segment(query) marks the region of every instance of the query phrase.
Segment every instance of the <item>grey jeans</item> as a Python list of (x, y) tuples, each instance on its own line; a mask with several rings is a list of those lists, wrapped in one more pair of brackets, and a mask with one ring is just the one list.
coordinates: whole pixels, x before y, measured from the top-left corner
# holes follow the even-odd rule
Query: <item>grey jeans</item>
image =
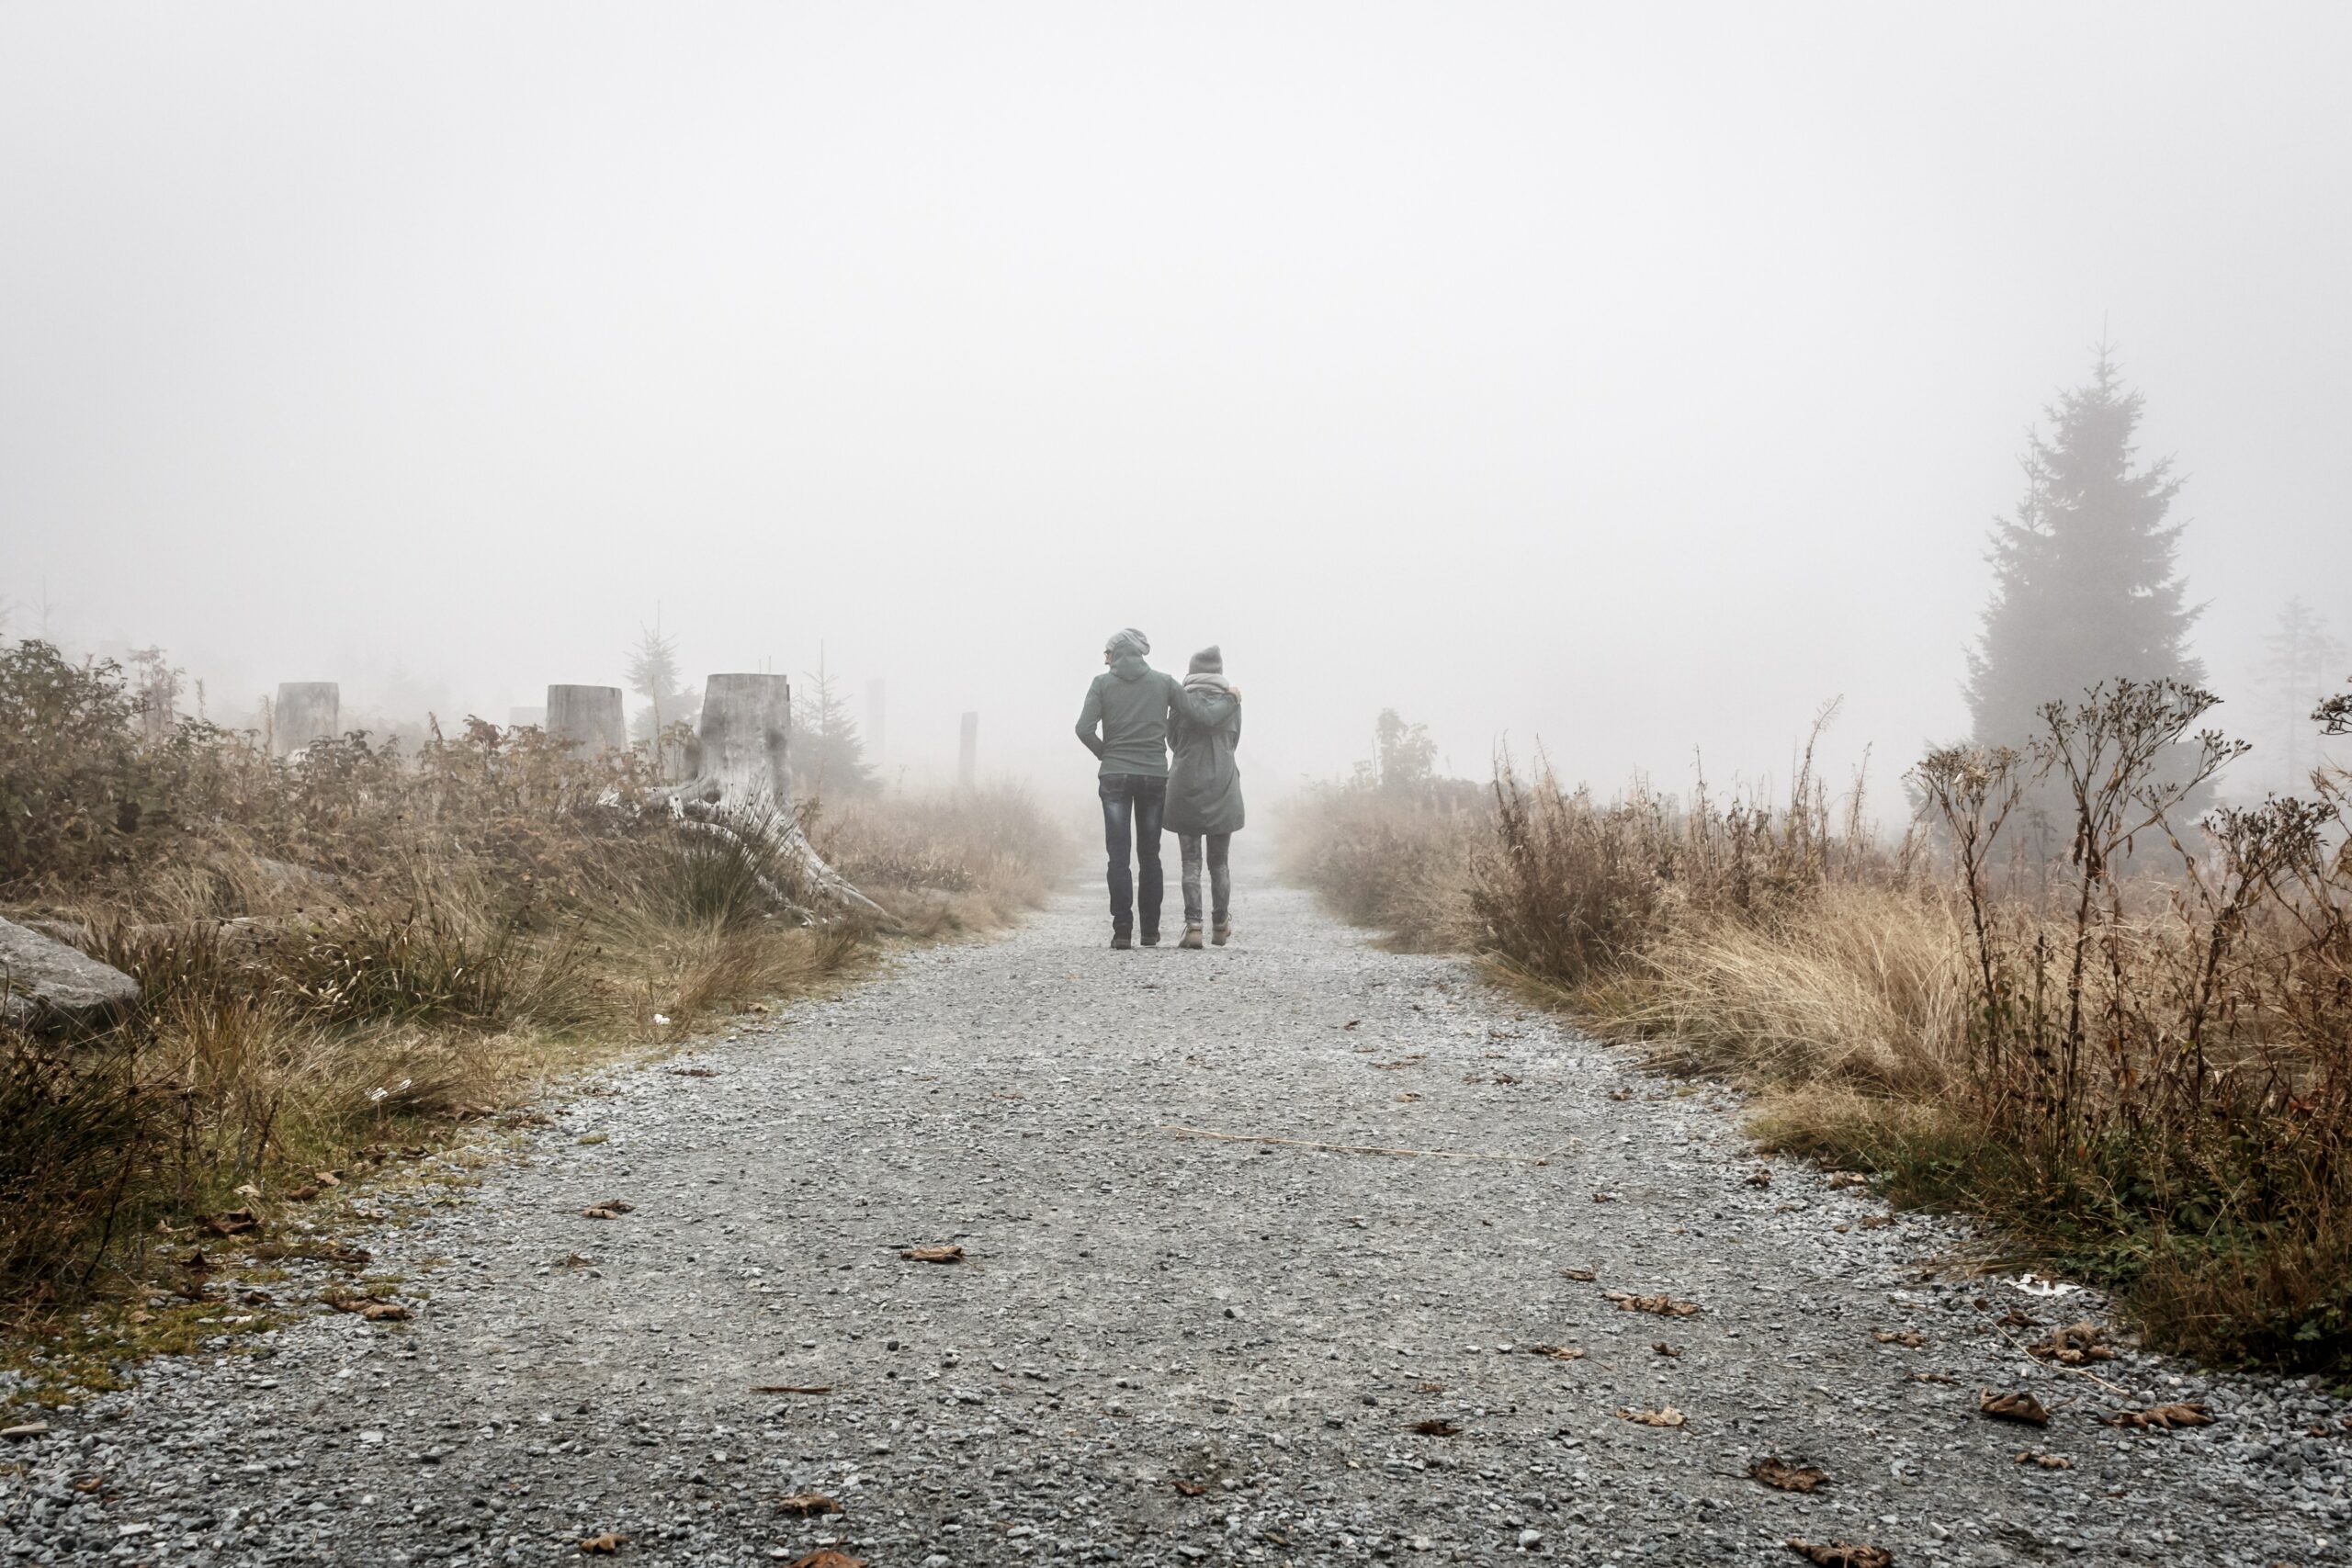
[(1178, 834), (1182, 857), (1182, 880), (1186, 925), (1203, 925), (1202, 874), (1204, 837), (1205, 840), (1207, 868), (1210, 881), (1215, 924), (1229, 924), (1231, 889), (1228, 854), (1232, 835), (1228, 833), (1204, 834)]

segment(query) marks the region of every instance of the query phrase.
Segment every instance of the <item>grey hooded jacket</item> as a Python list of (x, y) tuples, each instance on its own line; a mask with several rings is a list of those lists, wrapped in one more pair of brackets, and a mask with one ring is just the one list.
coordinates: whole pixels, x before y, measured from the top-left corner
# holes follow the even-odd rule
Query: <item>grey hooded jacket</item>
[(1101, 761), (1101, 775), (1125, 773), (1164, 778), (1168, 773), (1167, 747), (1170, 709), (1181, 688), (1175, 677), (1151, 668), (1138, 653), (1125, 652), (1091, 683), (1075, 729), (1079, 738)]
[(1163, 826), (1169, 831), (1183, 834), (1231, 834), (1244, 827), (1244, 807), (1236, 754), (1241, 729), (1240, 702), (1229, 693), (1213, 686), (1187, 684), (1178, 687), (1170, 729), (1175, 760), (1170, 771)]

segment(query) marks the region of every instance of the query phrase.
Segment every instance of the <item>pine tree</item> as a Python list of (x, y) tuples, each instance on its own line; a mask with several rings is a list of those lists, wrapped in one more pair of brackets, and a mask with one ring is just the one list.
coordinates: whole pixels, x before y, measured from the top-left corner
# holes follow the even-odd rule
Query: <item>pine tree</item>
[(2137, 467), (2134, 435), (2143, 412), (2143, 397), (2124, 388), (2109, 350), (2102, 344), (2090, 381), (2046, 412), (2052, 432), (2031, 434), (2024, 464), (2029, 487), (2014, 518), (1996, 523), (1989, 553), (1996, 581), (1965, 687), (1976, 740), (1983, 745), (2020, 745), (2040, 733), (2039, 708), (2050, 700), (2078, 701), (2086, 687), (2120, 677), (2201, 683), (2204, 666), (2187, 650), (2187, 633), (2200, 611), (2186, 603), (2175, 559), (2180, 527), (2166, 517), (2180, 486), (2165, 460)]
[(2280, 611), (2274, 630), (2265, 637), (2265, 658), (2256, 673), (2256, 686), (2264, 700), (2262, 725), (2273, 766), (2266, 774), (2275, 788), (2290, 793), (2308, 789), (2310, 773), (2319, 762), (2318, 729), (2312, 719), (2313, 711), (2342, 684), (2348, 658), (2344, 645), (2328, 632), (2325, 620), (2298, 597), (2290, 599)]
[(675, 638), (661, 633), (659, 615), (653, 626), (640, 628), (640, 638), (630, 655), (627, 673), (631, 690), (649, 700), (631, 719), (632, 738), (650, 741), (670, 725), (693, 720), (696, 705), (681, 684)]
[(873, 767), (865, 757), (863, 740), (847, 699), (831, 681), (821, 652), (819, 669), (806, 675), (806, 683), (795, 695), (792, 710), (791, 763), (796, 793), (805, 799), (837, 800), (876, 794), (881, 786)]

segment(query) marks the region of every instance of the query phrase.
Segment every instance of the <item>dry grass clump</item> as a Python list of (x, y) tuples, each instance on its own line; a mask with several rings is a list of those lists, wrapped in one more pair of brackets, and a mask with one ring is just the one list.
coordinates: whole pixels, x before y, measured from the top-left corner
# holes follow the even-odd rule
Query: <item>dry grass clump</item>
[[(520, 1103), (548, 1079), (617, 1052), (654, 1047), (756, 999), (810, 992), (856, 970), (893, 932), (871, 919), (822, 918), (783, 840), (821, 811), (718, 834), (673, 816), (639, 754), (583, 761), (533, 728), (506, 730), (471, 719), (457, 738), (435, 730), (413, 757), (354, 733), (274, 761), (255, 738), (190, 721), (160, 734), (141, 717), (112, 667), (73, 666), (39, 643), (0, 651), (0, 899), (141, 982), (135, 1016), (76, 1039), (0, 1031), (0, 1303), (57, 1300), (139, 1270), (160, 1226), (254, 1201), (277, 1205), (369, 1148), (428, 1144), (456, 1124)], [(864, 804), (834, 838), (853, 856), (871, 845), (885, 902), (918, 910), (913, 933), (991, 923), (1038, 897), (1066, 854), (1026, 797), (1004, 789), (980, 797)], [(944, 912), (923, 902), (944, 880), (954, 902)]]
[(861, 796), (820, 816), (812, 833), (830, 863), (911, 929), (928, 934), (995, 929), (1043, 902), (1077, 856), (1076, 843), (1025, 789), (1000, 784), (932, 795)]
[(1314, 889), (1342, 918), (1385, 933), (1391, 944), (1404, 951), (1440, 951), (1464, 945), (1476, 931), (1470, 891), (1461, 874), (1463, 866), (1491, 830), (1484, 791), (1456, 787), (1459, 781), (1433, 781), (1438, 787), (1387, 788), (1362, 780), (1311, 790), (1283, 807), (1278, 848), (1283, 875)]
[[(2338, 1370), (2352, 1366), (2352, 778), (2323, 770), (2307, 798), (2200, 812), (2210, 782), (2243, 748), (2198, 727), (2214, 698), (2179, 684), (2118, 682), (2048, 708), (2029, 750), (1939, 750), (1911, 773), (1922, 820), (1896, 844), (1833, 812), (1807, 761), (1785, 809), (1696, 795), (1686, 807), (1642, 787), (1611, 803), (1559, 783), (1540, 759), (1532, 777), (1499, 764), (1485, 834), (1457, 876), (1476, 915), (1469, 942), (1512, 979), (1558, 997), (1604, 1035), (1643, 1043), (1664, 1066), (1732, 1077), (1758, 1094), (1758, 1130), (1772, 1143), (1885, 1173), (1899, 1195), (1990, 1214), (2020, 1249), (2118, 1288), (2156, 1341), (2226, 1359)], [(1310, 833), (1346, 831), (1350, 843), (1293, 848), (1294, 866), (1349, 868), (1342, 909), (1369, 912), (1430, 874), (1409, 854), (1383, 870), (1380, 829), (1327, 814), (1305, 819)]]

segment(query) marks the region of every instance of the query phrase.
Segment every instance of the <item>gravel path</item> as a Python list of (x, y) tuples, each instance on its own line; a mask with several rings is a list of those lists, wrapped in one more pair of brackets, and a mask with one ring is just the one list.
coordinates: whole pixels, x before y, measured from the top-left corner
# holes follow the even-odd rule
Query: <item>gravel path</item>
[[(0, 1553), (38, 1562), (552, 1563), (612, 1531), (622, 1560), (675, 1563), (787, 1562), (830, 1544), (880, 1568), (1044, 1562), (1801, 1562), (1785, 1540), (1873, 1541), (1904, 1563), (2114, 1562), (2256, 1565), (2340, 1561), (2352, 1456), (2344, 1409), (2304, 1384), (2209, 1375), (2127, 1351), (2089, 1378), (2029, 1361), (2013, 1309), (2051, 1325), (2085, 1315), (2088, 1294), (2041, 1299), (1999, 1278), (1942, 1281), (1921, 1268), (1962, 1238), (1788, 1164), (1760, 1187), (1724, 1095), (1649, 1079), (1444, 960), (1382, 953), (1289, 892), (1245, 886), (1237, 949), (1108, 953), (1092, 896), (1073, 893), (1006, 940), (917, 953), (841, 999), (800, 1004), (571, 1101), (475, 1191), (369, 1240), (415, 1317), (395, 1325), (323, 1311), (259, 1337), (258, 1353), (173, 1359), (0, 1454)], [(2127, 1404), (2206, 1399), (2220, 1421), (2188, 1432), (2112, 1430), (2094, 1417)], [(2040, 1431), (1979, 1416), (1978, 1388), (2031, 1389), (2055, 1414)], [(1745, 1472), (1765, 1455), (1820, 1466), (1829, 1481), (1812, 1496), (1767, 1489)], [(1610, 1290), (1696, 1303), (1695, 1316), (1618, 1310)], [(811, 1492), (842, 1512), (795, 1518), (778, 1500)], [(1453, 1152), (1461, 1158), (1322, 1150), (1310, 1143)], [(905, 1261), (900, 1249), (951, 1243), (961, 1263)], [(1653, 1428), (1616, 1414), (1673, 1408), (1688, 1424)], [(607, 1198), (635, 1205), (610, 1221), (580, 1213)]]

